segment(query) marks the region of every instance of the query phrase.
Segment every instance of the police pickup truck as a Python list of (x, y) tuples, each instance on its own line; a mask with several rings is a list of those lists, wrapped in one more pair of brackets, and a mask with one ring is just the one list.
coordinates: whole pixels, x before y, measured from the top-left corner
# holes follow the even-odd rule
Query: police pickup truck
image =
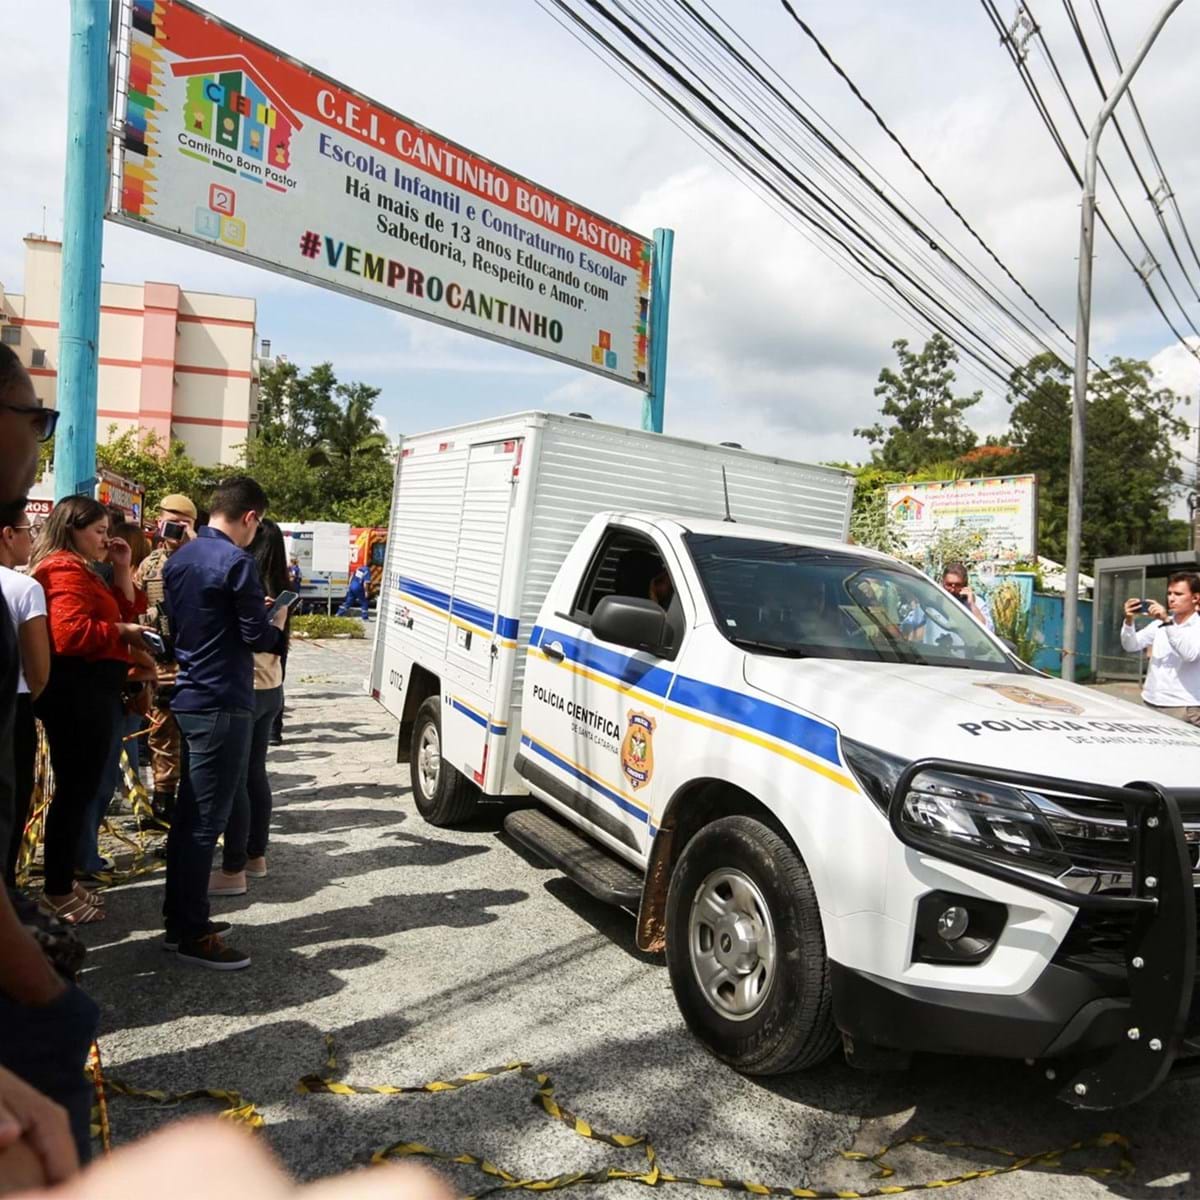
[(416, 807), (435, 826), (468, 820), (484, 797), (533, 797), (505, 817), (508, 833), (595, 896), (636, 912), (638, 946), (664, 952), (678, 1008), (697, 1038), (737, 1070), (764, 1075), (813, 1067), (841, 1045), (853, 1065), (900, 1066), (913, 1051), (1019, 1057), (1034, 1062), (1069, 1104), (1100, 1108), (1129, 1102), (1200, 1064), (1200, 1022), (1192, 1011), (1196, 950), (1195, 868), (1200, 832), (1200, 729), (1026, 667), (929, 578), (897, 560), (846, 543), (853, 482), (843, 472), (566, 417), (531, 413), (406, 439), (399, 458), (370, 689), (400, 721), (397, 761), (409, 762)]

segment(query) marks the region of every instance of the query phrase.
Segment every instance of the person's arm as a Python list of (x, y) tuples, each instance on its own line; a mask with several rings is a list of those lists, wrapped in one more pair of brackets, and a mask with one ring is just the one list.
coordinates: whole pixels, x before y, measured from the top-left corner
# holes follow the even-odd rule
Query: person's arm
[(241, 640), (254, 651), (279, 653), (283, 638), (279, 623), (286, 618), (286, 610), (274, 617), (268, 617), (266, 599), (254, 562), (249, 555), (241, 555), (231, 567), (226, 581), (232, 593)]
[(1184, 625), (1171, 621), (1162, 626), (1172, 649), (1185, 661), (1192, 662), (1200, 660), (1200, 621)]
[(126, 642), (121, 624), (101, 619), (95, 616), (96, 596), (93, 586), (104, 586), (101, 581), (94, 585), (81, 568), (79, 572), (56, 571), (52, 579), (39, 580), (47, 588), (48, 632), (52, 647), (59, 654), (71, 656), (121, 659), (126, 657), (124, 646)]
[(1127, 652), (1134, 653), (1142, 651), (1153, 643), (1158, 628), (1157, 624), (1149, 624), (1139, 630), (1130, 623), (1124, 623), (1121, 628), (1121, 640), (1122, 648)]
[(66, 984), (54, 969), (38, 944), (24, 927), (12, 906), (6, 889), (0, 888), (0, 990), (16, 1003), (37, 1007), (44, 1006), (56, 1000), (66, 989)]
[(30, 618), (22, 623), (18, 631), (21, 665), (32, 698), (36, 699), (44, 689), (49, 679), (50, 667), (50, 649), (46, 615), (38, 615)]

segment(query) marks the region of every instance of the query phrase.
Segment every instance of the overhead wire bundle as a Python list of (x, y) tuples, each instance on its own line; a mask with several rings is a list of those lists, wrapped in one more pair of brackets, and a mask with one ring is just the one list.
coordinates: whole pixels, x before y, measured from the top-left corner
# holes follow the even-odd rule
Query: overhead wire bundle
[(955, 214), (986, 253), (993, 272), (978, 266), (884, 178), (703, 0), (538, 0), (539, 4), (792, 225), (924, 336), (938, 331), (958, 348), (965, 371), (981, 382), (1006, 384), (1013, 372), (1036, 353), (1070, 351), (1068, 334), (956, 209)]

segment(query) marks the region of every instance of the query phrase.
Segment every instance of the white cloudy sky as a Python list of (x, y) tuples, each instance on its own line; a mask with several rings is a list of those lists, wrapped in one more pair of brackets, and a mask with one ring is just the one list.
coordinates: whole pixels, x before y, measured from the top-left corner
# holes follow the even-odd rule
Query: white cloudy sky
[[(340, 6), (319, 0), (210, 0), (210, 10), (449, 137), (644, 233), (665, 225), (677, 231), (666, 415), (669, 430), (810, 459), (861, 459), (867, 447), (850, 432), (874, 416), (874, 380), (896, 336), (916, 336), (894, 314), (835, 267), (528, 0), (362, 0)], [(971, 0), (796, 0), (799, 9), (928, 169), (1022, 280), (1067, 328), (1073, 326), (1079, 196), (979, 6)], [(164, 279), (258, 298), (259, 334), (302, 365), (331, 359), (342, 377), (363, 379), (384, 389), (379, 407), (393, 435), (518, 408), (583, 409), (620, 423), (640, 420), (641, 394), (582, 372), (123, 228), (106, 227), (105, 277), (114, 280)], [(14, 292), (22, 286), (22, 233), (41, 229), (60, 236), (68, 40), (66, 0), (4, 0), (6, 84), (0, 115), (0, 282)], [(961, 247), (969, 242), (774, 0), (743, 0), (717, 6), (811, 104)], [(1195, 237), (1200, 240), (1200, 150), (1194, 142), (1200, 85), (1193, 52), (1200, 41), (1200, 4), (1182, 5), (1140, 75), (1134, 91)], [(1152, 358), (1169, 384), (1194, 399), (1200, 390), (1198, 365), (1179, 346), (1102, 233), (1096, 261), (1094, 352)], [(1030, 0), (1073, 91), (1091, 114), (1096, 96), (1057, 0)], [(1105, 0), (1118, 48), (1128, 58), (1157, 3)], [(1118, 183), (1148, 233), (1154, 221), (1110, 132), (1104, 146)], [(1003, 427), (1006, 405), (991, 386), (973, 421), (983, 433)], [(1171, 276), (1191, 318), (1200, 324), (1200, 307), (1175, 270)], [(1032, 70), (1051, 96), (1047, 66), (1035, 53)], [(1087, 2), (1076, 5), (1101, 50)], [(1150, 241), (1165, 261), (1167, 249), (1158, 236)]]

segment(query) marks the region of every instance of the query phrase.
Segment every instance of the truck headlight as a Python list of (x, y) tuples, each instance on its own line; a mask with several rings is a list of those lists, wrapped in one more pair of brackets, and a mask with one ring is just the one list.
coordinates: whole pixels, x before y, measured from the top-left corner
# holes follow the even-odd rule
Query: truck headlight
[(916, 776), (904, 800), (901, 819), (919, 832), (994, 859), (1058, 875), (1072, 865), (1059, 840), (1032, 800), (1016, 789), (989, 781), (977, 781), (931, 770)]

